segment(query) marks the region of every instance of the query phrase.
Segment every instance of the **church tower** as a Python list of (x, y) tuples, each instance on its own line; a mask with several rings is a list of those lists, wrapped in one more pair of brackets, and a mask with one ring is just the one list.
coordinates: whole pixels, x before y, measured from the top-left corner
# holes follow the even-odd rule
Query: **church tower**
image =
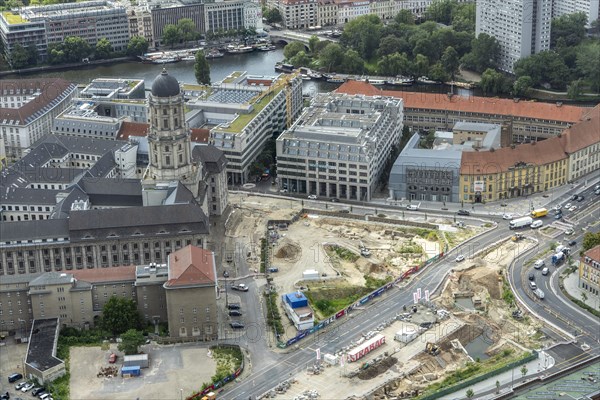
[(180, 88), (179, 82), (164, 69), (160, 75), (153, 82), (149, 98), (150, 126), (148, 135), (149, 155), (149, 165), (144, 175), (143, 184), (151, 184), (165, 182), (179, 181), (189, 189), (196, 198), (199, 194), (199, 186), (200, 166), (192, 162), (191, 145), (191, 133), (185, 122), (184, 95)]

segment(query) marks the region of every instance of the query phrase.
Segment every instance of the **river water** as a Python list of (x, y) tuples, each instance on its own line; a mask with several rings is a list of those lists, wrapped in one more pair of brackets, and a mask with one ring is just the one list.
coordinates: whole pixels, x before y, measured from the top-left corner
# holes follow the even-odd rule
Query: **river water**
[[(144, 79), (146, 88), (150, 88), (154, 79), (165, 68), (182, 83), (196, 83), (194, 72), (194, 61), (183, 61), (176, 63), (163, 65), (153, 64), (146, 64), (132, 61), (105, 65), (83, 66), (75, 69), (6, 76), (7, 79), (21, 78), (48, 77), (60, 77), (79, 84), (87, 84), (96, 78), (102, 77), (107, 78), (129, 78)], [(257, 51), (250, 53), (234, 55), (227, 55), (223, 58), (208, 60), (211, 68), (211, 82), (218, 82), (234, 71), (246, 71), (251, 75), (275, 75), (274, 67), (275, 63), (283, 60), (283, 49), (279, 48), (276, 50), (268, 52)], [(310, 95), (319, 92), (330, 92), (341, 85), (322, 81), (303, 81), (303, 93)], [(446, 93), (452, 89), (448, 86), (436, 85), (414, 85), (403, 88), (408, 91), (420, 91)], [(468, 96), (473, 94), (471, 91), (454, 87), (454, 93)], [(383, 89), (399, 89), (384, 86)]]

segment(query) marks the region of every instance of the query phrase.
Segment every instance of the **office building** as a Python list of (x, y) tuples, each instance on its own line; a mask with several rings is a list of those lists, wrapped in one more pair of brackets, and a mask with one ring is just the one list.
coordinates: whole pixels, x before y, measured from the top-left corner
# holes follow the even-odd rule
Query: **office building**
[(305, 110), (296, 122), (279, 136), (276, 143), (278, 179), (282, 188), (297, 193), (352, 200), (369, 201), (392, 151), (392, 147), (399, 144), (402, 129), (403, 107), (402, 100), (386, 97), (371, 97), (356, 95), (334, 94), (320, 94), (313, 98), (310, 107)]
[(302, 108), (302, 88), (301, 79), (297, 74), (272, 76), (252, 76), (242, 72), (235, 72), (221, 82), (208, 87), (193, 85), (183, 87), (190, 99), (185, 105), (198, 113), (195, 118), (197, 127), (210, 129), (209, 143), (224, 152), (227, 159), (227, 184), (247, 184), (250, 166), (263, 150), (267, 141), (282, 132), (286, 127), (290, 126), (300, 113)]
[(288, 29), (303, 29), (316, 26), (318, 25), (318, 0), (267, 0), (267, 7), (278, 9), (283, 19), (282, 24)]
[(146, 7), (136, 7), (128, 10), (129, 30), (130, 37), (134, 37), (137, 36), (145, 38), (151, 46), (154, 44), (152, 17), (150, 10)]
[(506, 1), (494, 0), (483, 0), (476, 3), (476, 36), (485, 33), (497, 39), (500, 46), (500, 54), (498, 62), (499, 69), (512, 74), (516, 62), (522, 58), (550, 49), (550, 38), (552, 11), (552, 0), (510, 0)]
[(150, 5), (150, 10), (152, 18), (153, 38), (154, 41), (151, 47), (161, 47), (163, 32), (166, 25), (176, 25), (179, 20), (186, 18), (192, 20), (198, 32), (202, 33), (206, 32), (205, 24), (204, 3), (188, 4), (182, 4), (178, 2), (173, 2), (169, 3), (157, 3)]
[(66, 109), (70, 106), (72, 99), (78, 94), (76, 85), (60, 78), (41, 78), (39, 79), (22, 79), (16, 80), (4, 79), (0, 80), (0, 131), (8, 160), (15, 161), (23, 156), (25, 150), (51, 131), (53, 120)]

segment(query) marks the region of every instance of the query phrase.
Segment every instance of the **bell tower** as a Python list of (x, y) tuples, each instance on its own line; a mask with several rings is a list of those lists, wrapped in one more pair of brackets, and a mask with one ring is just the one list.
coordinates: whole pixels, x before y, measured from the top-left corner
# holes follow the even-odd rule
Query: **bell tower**
[(149, 98), (150, 126), (148, 135), (149, 153), (149, 164), (143, 179), (144, 183), (149, 184), (164, 182), (179, 181), (187, 187), (194, 195), (198, 197), (198, 186), (199, 166), (193, 164), (191, 154), (191, 133), (185, 122), (184, 95), (180, 88), (179, 82), (164, 69), (162, 73), (154, 80)]

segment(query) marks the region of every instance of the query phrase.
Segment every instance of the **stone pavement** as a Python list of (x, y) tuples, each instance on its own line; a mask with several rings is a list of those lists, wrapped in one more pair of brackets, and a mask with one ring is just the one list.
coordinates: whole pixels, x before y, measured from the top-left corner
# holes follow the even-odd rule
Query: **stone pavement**
[(596, 309), (596, 310), (600, 310), (600, 296), (589, 293), (591, 292), (581, 290), (579, 286), (579, 279), (578, 270), (568, 275), (563, 281), (564, 288), (570, 296), (571, 295), (574, 299), (582, 300), (582, 293), (585, 293), (586, 295), (585, 303), (589, 306)]

